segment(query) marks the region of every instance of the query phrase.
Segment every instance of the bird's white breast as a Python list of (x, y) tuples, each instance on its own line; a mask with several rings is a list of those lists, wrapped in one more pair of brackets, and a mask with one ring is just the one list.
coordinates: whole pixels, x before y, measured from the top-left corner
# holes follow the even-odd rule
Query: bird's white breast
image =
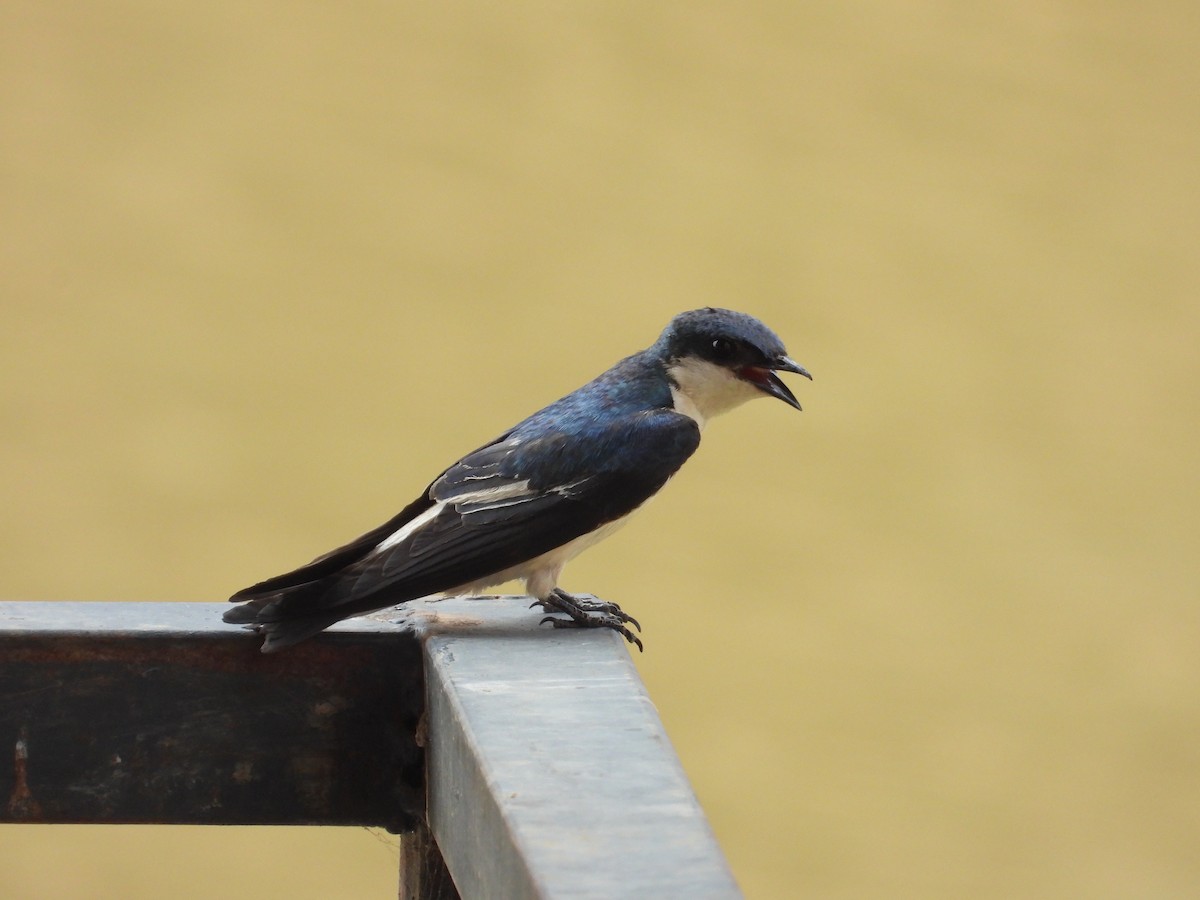
[(525, 580), (527, 592), (533, 597), (544, 598), (557, 586), (557, 581), (566, 563), (585, 550), (614, 533), (628, 521), (631, 513), (534, 558), (477, 581), (460, 585), (446, 592), (450, 594), (475, 593), (492, 586), (512, 580)]

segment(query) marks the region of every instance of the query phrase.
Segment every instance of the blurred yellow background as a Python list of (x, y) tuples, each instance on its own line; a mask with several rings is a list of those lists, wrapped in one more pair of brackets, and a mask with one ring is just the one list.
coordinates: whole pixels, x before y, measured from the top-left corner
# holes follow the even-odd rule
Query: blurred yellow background
[[(1200, 17), (1189, 3), (836, 3), (42, 4), (18, 0), (0, 6), (0, 497), (0, 598), (210, 601), (309, 559), (393, 515), (446, 463), (650, 341), (678, 310), (724, 305), (763, 317), (817, 380), (792, 379), (806, 412), (761, 401), (712, 424), (699, 455), (630, 528), (568, 568), (563, 584), (622, 602), (646, 627), (640, 668), (748, 897), (1182, 897), (1200, 886), (1200, 525), (1198, 333), (1200, 311)], [(371, 831), (349, 829), (0, 828), (0, 895), (7, 897), (385, 897), (395, 888), (396, 849)]]

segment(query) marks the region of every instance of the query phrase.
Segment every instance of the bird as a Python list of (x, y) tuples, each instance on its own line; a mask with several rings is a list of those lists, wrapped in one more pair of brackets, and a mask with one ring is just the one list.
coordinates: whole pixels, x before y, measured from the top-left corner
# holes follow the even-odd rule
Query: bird
[(609, 628), (643, 651), (640, 623), (617, 605), (590, 594), (571, 594), (557, 585), (566, 562), (618, 529), (675, 474), (696, 449), (708, 420), (757, 397), (774, 397), (799, 411), (802, 406), (777, 373), (811, 374), (789, 356), (781, 339), (756, 317), (732, 310), (708, 307), (677, 314), (648, 348), (625, 358), (583, 386), (548, 405), (443, 470), (419, 496), (390, 520), (299, 568), (235, 592), (222, 620), (248, 626), (263, 637), (262, 652), (273, 652), (310, 638), (339, 620), (431, 596), (473, 593), (515, 579), (523, 579), (527, 594), (554, 627)]

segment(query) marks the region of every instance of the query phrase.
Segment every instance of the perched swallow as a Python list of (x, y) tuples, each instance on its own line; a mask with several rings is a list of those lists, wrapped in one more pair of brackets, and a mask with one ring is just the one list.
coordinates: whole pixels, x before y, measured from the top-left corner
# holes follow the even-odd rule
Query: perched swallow
[(263, 653), (281, 649), (314, 635), (339, 620), (435, 594), (471, 593), (513, 579), (523, 579), (535, 606), (567, 616), (542, 618), (557, 627), (607, 627), (641, 648), (641, 642), (626, 626), (641, 626), (618, 606), (587, 594), (573, 595), (556, 586), (566, 561), (612, 533), (665, 484), (697, 448), (706, 420), (758, 396), (773, 396), (799, 410), (801, 405), (776, 373), (782, 371), (813, 377), (788, 356), (781, 340), (758, 319), (735, 311), (707, 308), (676, 315), (652, 346), (623, 360), (587, 384), (527, 418), (443, 471), (416, 500), (387, 522), (295, 571), (262, 581), (231, 596), (231, 602), (244, 602), (223, 615), (226, 622), (248, 624), (265, 636)]

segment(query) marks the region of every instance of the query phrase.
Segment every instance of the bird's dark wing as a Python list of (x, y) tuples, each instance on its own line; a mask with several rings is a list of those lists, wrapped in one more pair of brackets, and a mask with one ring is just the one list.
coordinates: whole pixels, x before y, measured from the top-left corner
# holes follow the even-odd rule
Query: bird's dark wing
[[(439, 477), (422, 498), (385, 526), (318, 560), (304, 570), (263, 583), (265, 590), (240, 592), (256, 606), (254, 617), (230, 619), (260, 623), (279, 647), (292, 642), (286, 622), (302, 618), (312, 624), (303, 637), (342, 618), (474, 582), (536, 558), (636, 509), (666, 482), (699, 445), (699, 430), (694, 420), (670, 410), (656, 409), (579, 426), (569, 431), (517, 431), (466, 456)], [(289, 588), (283, 579), (309, 579)]]
[[(345, 544), (318, 557), (297, 569), (267, 579), (238, 591), (229, 598), (231, 602), (241, 602), (270, 596), (275, 597), (282, 591), (312, 584), (337, 573), (364, 557), (384, 540), (434, 505), (430, 485), (423, 494), (386, 522)], [(463, 459), (468, 458), (508, 439), (512, 432), (506, 432)], [(242, 621), (236, 608), (225, 614), (225, 621)]]
[(239, 591), (230, 597), (231, 602), (239, 602), (316, 582), (338, 572), (361, 558), (373, 549), (384, 539), (433, 505), (432, 499), (425, 493), (390, 520), (338, 548), (320, 556), (304, 566), (284, 574), (272, 577)]

